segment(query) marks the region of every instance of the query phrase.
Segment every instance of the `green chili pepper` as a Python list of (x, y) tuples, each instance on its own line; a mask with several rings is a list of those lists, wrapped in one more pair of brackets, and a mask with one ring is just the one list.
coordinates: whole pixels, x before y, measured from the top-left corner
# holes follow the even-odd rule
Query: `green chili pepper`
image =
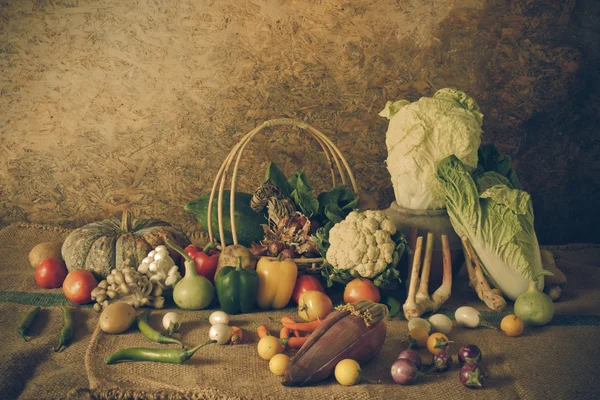
[(63, 320), (63, 326), (60, 333), (59, 338), (59, 342), (54, 348), (55, 353), (60, 351), (70, 344), (74, 334), (74, 327), (72, 315), (70, 311), (66, 306), (62, 306)]
[(256, 271), (252, 269), (244, 269), (242, 266), (242, 257), (238, 257), (238, 267), (228, 266), (221, 268), (215, 277), (215, 287), (220, 306), (226, 313), (230, 314), (247, 313), (253, 310), (255, 304), (258, 291), (258, 276)]
[(201, 348), (209, 344), (216, 343), (216, 340), (210, 340), (190, 349), (163, 349), (141, 348), (130, 348), (118, 351), (108, 356), (104, 363), (108, 365), (121, 361), (149, 361), (176, 364), (181, 364), (189, 359)]
[(148, 324), (147, 318), (150, 312), (151, 311), (146, 310), (139, 315), (137, 319), (137, 324), (138, 328), (144, 336), (150, 340), (160, 344), (166, 344), (170, 343), (177, 344), (184, 348), (184, 346), (182, 342), (174, 338), (172, 338), (162, 334), (158, 331), (157, 331)]
[(18, 334), (22, 337), (26, 343), (30, 338), (27, 334), (33, 322), (39, 313), (41, 309), (39, 306), (37, 306), (26, 314), (24, 316), (19, 325), (17, 329)]

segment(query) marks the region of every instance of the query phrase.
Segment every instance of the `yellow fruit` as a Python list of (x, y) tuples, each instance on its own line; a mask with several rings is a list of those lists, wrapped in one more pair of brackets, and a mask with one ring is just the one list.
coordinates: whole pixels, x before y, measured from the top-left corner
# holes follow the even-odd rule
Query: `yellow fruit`
[(500, 328), (507, 336), (512, 337), (520, 336), (524, 329), (524, 324), (522, 320), (517, 316), (513, 314), (504, 317), (501, 321)]
[(274, 336), (264, 336), (259, 342), (258, 345), (258, 352), (259, 356), (265, 360), (271, 360), (271, 358), (277, 354), (282, 353), (284, 349), (284, 347), (282, 343), (279, 339)]
[(349, 359), (344, 359), (336, 364), (334, 375), (337, 381), (342, 385), (346, 386), (350, 386), (354, 385), (360, 381), (360, 375), (361, 369), (359, 364), (355, 360)]
[(270, 359), (269, 364), (270, 371), (277, 376), (283, 376), (285, 372), (290, 361), (290, 357), (285, 354), (281, 353), (275, 355)]
[(429, 335), (428, 330), (422, 327), (418, 327), (410, 330), (409, 333), (409, 344), (413, 347), (422, 348), (426, 346)]

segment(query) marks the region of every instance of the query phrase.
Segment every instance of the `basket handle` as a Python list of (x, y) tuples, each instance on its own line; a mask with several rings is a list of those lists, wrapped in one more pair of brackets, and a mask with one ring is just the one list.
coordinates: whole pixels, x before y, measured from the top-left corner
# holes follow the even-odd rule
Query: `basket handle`
[(345, 171), (349, 178), (354, 192), (358, 193), (357, 185), (352, 171), (343, 155), (340, 151), (330, 139), (316, 128), (305, 122), (297, 119), (283, 118), (279, 118), (266, 121), (246, 134), (232, 149), (222, 164), (216, 176), (212, 187), (208, 205), (208, 221), (207, 221), (209, 237), (210, 241), (214, 241), (212, 229), (212, 209), (217, 186), (219, 186), (218, 198), (217, 202), (218, 210), (218, 219), (219, 233), (222, 246), (225, 247), (225, 238), (223, 222), (223, 194), (227, 175), (232, 163), (235, 159), (231, 184), (230, 194), (230, 216), (232, 236), (234, 244), (238, 244), (235, 219), (235, 191), (239, 166), (244, 150), (253, 137), (266, 128), (278, 126), (292, 126), (300, 128), (310, 134), (319, 144), (324, 152), (331, 171), (333, 186), (336, 185), (335, 173), (333, 167), (334, 163), (342, 180), (342, 184), (347, 184)]

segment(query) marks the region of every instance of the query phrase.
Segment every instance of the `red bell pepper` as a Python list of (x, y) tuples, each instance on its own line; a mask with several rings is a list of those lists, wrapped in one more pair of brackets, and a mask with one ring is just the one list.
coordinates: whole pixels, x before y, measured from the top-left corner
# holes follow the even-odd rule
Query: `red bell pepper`
[(211, 242), (206, 245), (203, 250), (194, 245), (187, 246), (184, 250), (194, 260), (195, 268), (198, 274), (203, 276), (212, 282), (214, 282), (214, 278), (216, 271), (220, 255), (220, 251), (216, 249), (215, 244)]

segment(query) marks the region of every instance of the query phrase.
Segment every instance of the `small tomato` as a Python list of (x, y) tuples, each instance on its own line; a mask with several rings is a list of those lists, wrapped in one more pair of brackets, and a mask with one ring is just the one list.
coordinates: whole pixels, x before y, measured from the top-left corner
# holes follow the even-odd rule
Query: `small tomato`
[(313, 276), (307, 275), (303, 275), (297, 278), (292, 295), (292, 299), (297, 305), (301, 296), (305, 292), (311, 290), (316, 290), (324, 293), (325, 291), (322, 284), (318, 279)]
[(64, 294), (69, 300), (75, 304), (85, 304), (91, 302), (91, 293), (98, 283), (96, 279), (90, 271), (86, 270), (76, 270), (69, 273), (64, 280), (62, 286)]
[(442, 351), (445, 351), (447, 347), (450, 342), (446, 336), (440, 332), (436, 332), (429, 336), (427, 340), (427, 348), (430, 353), (434, 355)]
[(369, 300), (376, 303), (380, 303), (380, 294), (379, 289), (375, 286), (371, 280), (364, 278), (356, 278), (347, 284), (344, 291), (344, 302), (349, 303), (354, 303), (363, 300)]
[(521, 335), (524, 329), (524, 322), (517, 316), (513, 314), (504, 317), (501, 321), (500, 328), (507, 336), (511, 337), (515, 337)]
[(333, 309), (333, 305), (331, 299), (325, 294), (316, 290), (310, 290), (303, 293), (299, 299), (298, 308), (298, 315), (305, 321), (310, 322), (315, 321), (318, 319), (324, 319)]
[(46, 289), (57, 288), (61, 287), (67, 275), (67, 270), (64, 261), (56, 258), (48, 258), (41, 261), (36, 268), (34, 276), (37, 284), (41, 287)]

